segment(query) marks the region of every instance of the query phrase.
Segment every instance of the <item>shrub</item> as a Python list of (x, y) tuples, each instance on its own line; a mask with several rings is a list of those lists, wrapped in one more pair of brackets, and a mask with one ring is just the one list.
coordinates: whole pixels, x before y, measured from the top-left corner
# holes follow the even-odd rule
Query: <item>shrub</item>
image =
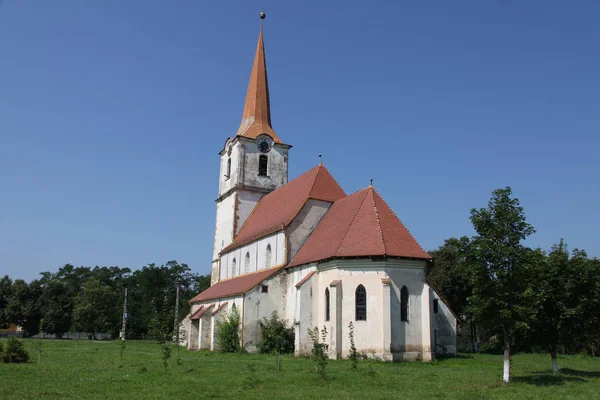
[(317, 326), (312, 329), (308, 329), (309, 336), (310, 336), (313, 343), (312, 355), (315, 362), (316, 370), (322, 378), (326, 378), (325, 370), (328, 362), (328, 356), (327, 354), (329, 346), (326, 343), (327, 335), (327, 331), (325, 325), (320, 333)]
[(350, 349), (349, 358), (352, 362), (352, 367), (353, 369), (357, 369), (359, 356), (357, 352), (357, 350), (355, 346), (354, 335), (354, 327), (352, 321), (349, 324), (349, 331)]
[(29, 359), (29, 353), (25, 350), (23, 342), (17, 338), (13, 336), (11, 336), (6, 343), (3, 350), (2, 355), (2, 361), (5, 363), (18, 363), (27, 362)]
[(240, 339), (240, 328), (241, 322), (240, 315), (235, 304), (232, 307), (231, 311), (223, 321), (218, 321), (216, 328), (216, 341), (218, 346), (222, 352), (237, 352), (241, 350)]
[(287, 326), (287, 321), (279, 319), (277, 312), (273, 312), (270, 319), (264, 318), (260, 321), (261, 333), (261, 339), (258, 344), (258, 348), (261, 353), (272, 353), (289, 354), (294, 352), (294, 347), (295, 337), (293, 328)]

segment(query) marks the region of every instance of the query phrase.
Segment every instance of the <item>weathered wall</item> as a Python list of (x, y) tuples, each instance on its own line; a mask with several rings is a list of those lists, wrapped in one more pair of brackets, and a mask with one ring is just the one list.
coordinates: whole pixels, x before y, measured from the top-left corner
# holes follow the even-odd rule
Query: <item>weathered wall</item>
[[(224, 254), (221, 257), (221, 272), (220, 279), (227, 279), (241, 275), (261, 270), (278, 265), (282, 264), (286, 261), (285, 246), (285, 236), (282, 230), (274, 234), (267, 236)], [(270, 261), (267, 263), (267, 248), (270, 244), (271, 254)], [(249, 254), (249, 262), (246, 266), (246, 254)], [(233, 259), (236, 265), (235, 270), (233, 267)]]
[[(243, 329), (243, 345), (246, 350), (251, 352), (257, 350), (257, 346), (260, 339), (260, 327), (259, 323), (264, 317), (269, 318), (274, 311), (277, 311), (280, 317), (286, 316), (286, 298), (288, 294), (288, 275), (284, 270), (274, 276), (266, 280), (260, 285), (246, 293), (244, 300)], [(262, 285), (268, 286), (268, 293), (262, 293)]]
[[(431, 338), (435, 354), (444, 355), (448, 354), (455, 355), (457, 351), (457, 322), (456, 318), (449, 308), (439, 296), (432, 288), (430, 288), (431, 308), (432, 323)], [(433, 301), (438, 299), (438, 312), (434, 313)]]
[(265, 154), (268, 158), (267, 176), (261, 176), (258, 174), (259, 166), (259, 156), (264, 154), (258, 150), (255, 140), (242, 138), (244, 149), (243, 186), (249, 188), (265, 189), (269, 192), (288, 182), (288, 146), (274, 144), (270, 152)]
[(293, 258), (299, 249), (318, 224), (329, 208), (331, 204), (330, 202), (322, 201), (320, 200), (308, 199), (303, 207), (286, 229), (286, 233), (288, 238), (288, 248), (290, 261)]

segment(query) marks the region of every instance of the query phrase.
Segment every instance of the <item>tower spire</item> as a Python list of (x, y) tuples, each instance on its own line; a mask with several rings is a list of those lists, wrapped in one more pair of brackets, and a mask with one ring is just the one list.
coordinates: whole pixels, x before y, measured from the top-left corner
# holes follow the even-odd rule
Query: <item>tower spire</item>
[(273, 141), (277, 143), (283, 143), (273, 129), (271, 125), (270, 105), (268, 84), (263, 35), (263, 21), (265, 14), (261, 12), (261, 25), (255, 57), (250, 77), (243, 113), (242, 120), (236, 136), (242, 136), (251, 138), (255, 138), (261, 134), (267, 134), (272, 137)]

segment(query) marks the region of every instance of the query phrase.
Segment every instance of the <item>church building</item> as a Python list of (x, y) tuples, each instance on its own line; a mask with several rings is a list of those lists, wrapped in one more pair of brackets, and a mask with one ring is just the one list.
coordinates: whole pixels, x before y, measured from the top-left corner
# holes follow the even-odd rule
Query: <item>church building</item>
[(191, 312), (182, 322), (188, 349), (217, 349), (215, 333), (217, 322), (223, 319), (235, 304), (241, 316), (241, 342), (246, 351), (256, 351), (261, 334), (259, 321), (275, 312), (295, 329), (295, 354), (309, 354), (313, 346), (307, 329), (326, 326), (330, 358), (348, 357), (350, 347), (349, 324), (353, 324), (357, 352), (387, 360), (431, 360), (437, 354), (456, 354), (457, 318), (438, 294), (427, 282), (425, 272), (430, 257), (423, 249), (372, 185), (348, 195), (322, 163), (288, 182), (288, 157), (291, 147), (272, 128), (262, 24), (240, 126), (234, 137), (227, 139), (220, 153), (220, 168), (211, 281), (211, 287), (191, 299)]

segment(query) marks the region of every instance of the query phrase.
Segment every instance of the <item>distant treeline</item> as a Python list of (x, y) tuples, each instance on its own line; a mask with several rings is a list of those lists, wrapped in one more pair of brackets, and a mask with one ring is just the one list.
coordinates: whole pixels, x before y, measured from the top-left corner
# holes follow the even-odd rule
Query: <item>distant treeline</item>
[(108, 332), (114, 337), (118, 337), (122, 327), (124, 288), (128, 291), (127, 305), (128, 313), (126, 335), (128, 339), (146, 339), (153, 338), (160, 334), (170, 334), (174, 326), (176, 294), (176, 285), (180, 287), (179, 317), (183, 318), (189, 311), (188, 301), (194, 296), (210, 286), (210, 275), (193, 274), (187, 264), (170, 261), (163, 265), (151, 264), (133, 272), (128, 268), (112, 267), (75, 267), (69, 264), (62, 267), (56, 273), (46, 272), (41, 273), (41, 278), (28, 283), (21, 279), (13, 280), (7, 275), (0, 279), (0, 329), (8, 328), (11, 323), (21, 326), (26, 336), (34, 335), (40, 332), (54, 334), (60, 337), (68, 331), (81, 331), (93, 333)]

